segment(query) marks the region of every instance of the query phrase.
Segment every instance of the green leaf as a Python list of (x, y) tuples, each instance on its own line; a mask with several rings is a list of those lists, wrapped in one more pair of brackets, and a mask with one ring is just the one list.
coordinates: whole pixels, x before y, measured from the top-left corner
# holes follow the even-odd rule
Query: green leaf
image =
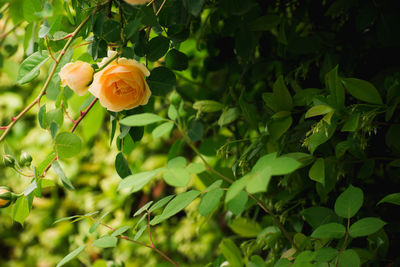
[(235, 233), (242, 237), (250, 238), (254, 238), (258, 236), (262, 230), (261, 226), (255, 221), (254, 221), (250, 219), (240, 217), (236, 217), (232, 222), (228, 224), (229, 228)]
[(23, 8), (22, 10), (18, 10), (21, 12), (22, 11), (24, 17), (28, 22), (32, 22), (38, 19), (38, 17), (36, 14), (36, 13), (41, 11), (42, 9), (42, 5), (40, 0), (33, 0), (29, 1), (24, 1)]
[(225, 201), (225, 203), (227, 203), (237, 196), (241, 191), (245, 188), (248, 181), (249, 176), (247, 175), (233, 182), (230, 186), (226, 194)]
[(235, 121), (240, 115), (240, 109), (235, 107), (236, 108), (230, 108), (224, 111), (221, 115), (218, 121), (218, 125), (221, 127), (229, 124)]
[(341, 130), (343, 132), (345, 131), (352, 132), (356, 131), (358, 128), (360, 116), (360, 113), (353, 113), (348, 120), (346, 120)]
[(52, 164), (52, 166), (55, 172), (56, 172), (65, 188), (69, 190), (75, 190), (75, 189), (71, 182), (67, 177), (64, 172), (61, 166), (57, 160), (55, 160)]
[(74, 156), (80, 152), (82, 143), (81, 142), (80, 138), (74, 134), (69, 132), (62, 132), (57, 135), (55, 139), (55, 149), (57, 154), (60, 159), (66, 158), (70, 158)]
[(140, 114), (137, 114), (129, 116), (126, 117), (121, 120), (120, 119), (120, 124), (128, 126), (143, 126), (166, 120), (166, 119), (163, 118), (155, 114), (151, 113), (144, 113)]
[(44, 105), (40, 107), (38, 114), (38, 118), (39, 124), (42, 129), (46, 129), (46, 105)]
[(330, 238), (339, 239), (345, 236), (346, 229), (342, 224), (334, 223), (329, 223), (319, 226), (311, 235), (311, 237), (316, 238)]
[(138, 240), (142, 235), (147, 228), (147, 225), (143, 225), (137, 232), (134, 237), (134, 240)]
[(102, 35), (105, 41), (110, 42), (115, 42), (120, 41), (121, 37), (120, 35), (121, 29), (121, 27), (119, 22), (111, 19), (106, 19), (102, 26)]
[(317, 105), (315, 106), (314, 106), (307, 111), (305, 115), (305, 118), (309, 118), (311, 117), (323, 115), (328, 113), (332, 111), (333, 109), (330, 107), (326, 105)]
[(338, 66), (337, 66), (325, 75), (325, 83), (327, 88), (330, 92), (330, 94), (333, 98), (334, 106), (337, 109), (341, 109), (344, 107), (345, 99), (345, 94), (343, 86), (340, 81), (340, 79), (338, 75)]
[(152, 61), (156, 61), (157, 60), (166, 54), (169, 48), (170, 43), (169, 39), (162, 36), (159, 36), (152, 38), (148, 43), (146, 47), (146, 52), (148, 60)]
[(62, 109), (54, 109), (56, 110), (52, 110), (46, 113), (45, 118), (46, 128), (50, 126), (53, 122), (57, 124), (60, 128), (62, 126), (64, 117), (64, 114)]
[(276, 81), (273, 86), (273, 91), (274, 97), (278, 104), (280, 108), (280, 109), (276, 111), (280, 111), (284, 110), (289, 111), (292, 109), (293, 105), (293, 101), (290, 93), (288, 89), (285, 84), (285, 82), (282, 75), (281, 74)]
[(175, 187), (179, 187), (186, 186), (190, 180), (190, 175), (188, 171), (184, 168), (167, 168), (164, 172), (163, 174), (163, 178), (166, 183), (170, 185)]
[(350, 250), (344, 250), (338, 257), (338, 267), (358, 267), (361, 265), (359, 256), (358, 255), (354, 250), (348, 249)]
[(227, 206), (228, 208), (233, 214), (238, 215), (243, 212), (246, 206), (246, 204), (248, 200), (248, 193), (244, 191), (240, 191), (238, 195), (237, 195), (231, 200), (227, 203)]
[(13, 207), (13, 211), (12, 216), (13, 220), (18, 222), (22, 225), (24, 225), (24, 222), (26, 218), (29, 214), (30, 210), (29, 205), (29, 201), (27, 196), (22, 196), (17, 199)]
[(214, 188), (205, 194), (202, 198), (198, 207), (199, 212), (202, 216), (207, 217), (209, 213), (213, 211), (220, 203), (220, 201), (224, 193), (224, 191), (220, 188)]
[(116, 157), (115, 162), (115, 168), (118, 174), (121, 178), (124, 178), (132, 174), (127, 161), (124, 156), (122, 152), (119, 152)]
[(203, 163), (190, 163), (186, 168), (189, 173), (198, 174), (204, 172), (206, 169)]
[(310, 169), (308, 174), (310, 179), (317, 182), (321, 183), (323, 186), (325, 183), (325, 163), (323, 158), (318, 158), (314, 163)]
[(187, 2), (188, 9), (190, 13), (194, 16), (199, 16), (201, 11), (204, 4), (204, 0), (186, 0)]
[(64, 265), (73, 259), (81, 253), (86, 247), (86, 245), (83, 245), (77, 248), (67, 255), (58, 263), (56, 267), (60, 267)]
[(56, 154), (55, 152), (51, 152), (38, 166), (37, 165), (36, 172), (41, 175), (50, 163), (52, 163), (56, 156)]
[(158, 201), (152, 206), (151, 207), (149, 210), (149, 212), (152, 212), (166, 205), (175, 195), (170, 195), (168, 196), (167, 196), (163, 198)]
[(197, 198), (200, 193), (200, 191), (196, 190), (190, 190), (192, 191), (185, 192), (178, 195), (172, 200), (170, 201), (163, 211), (162, 214), (157, 216), (152, 219), (150, 223), (151, 225), (155, 225), (171, 217), (177, 213), (182, 210), (188, 205), (196, 198)]
[(381, 204), (382, 203), (389, 203), (397, 205), (400, 205), (400, 193), (395, 193), (388, 195), (384, 197), (384, 198), (379, 201), (377, 205)]
[(93, 246), (95, 246), (99, 248), (105, 248), (116, 247), (118, 238), (114, 236), (104, 236), (98, 239), (93, 242)]
[(178, 112), (173, 104), (172, 103), (169, 107), (168, 112), (168, 117), (172, 120), (176, 120), (178, 116)]
[(280, 258), (276, 263), (274, 266), (275, 267), (289, 267), (291, 266), (291, 262), (286, 258)]
[(148, 182), (158, 174), (161, 169), (157, 169), (151, 171), (143, 172), (127, 176), (121, 181), (118, 187), (118, 191), (126, 188), (131, 188), (131, 192), (136, 192), (143, 188)]
[(311, 225), (314, 229), (321, 225), (332, 222), (336, 222), (338, 218), (336, 214), (330, 209), (325, 207), (321, 207), (318, 206), (316, 207), (307, 208), (301, 212), (303, 216), (304, 216), (307, 223)]
[(337, 256), (338, 254), (338, 250), (330, 247), (324, 247), (315, 251), (315, 261), (320, 262), (327, 262), (331, 260)]
[(178, 157), (176, 157), (168, 161), (167, 166), (169, 168), (184, 168), (186, 166), (187, 162), (185, 158), (180, 156)]
[(152, 135), (154, 139), (156, 139), (164, 135), (169, 133), (173, 128), (174, 126), (174, 122), (168, 121), (170, 122), (166, 122), (158, 126), (152, 131)]
[(40, 68), (49, 58), (47, 51), (37, 51), (24, 60), (21, 64), (18, 72), (17, 79), (17, 83), (21, 85), (29, 82), (36, 78), (40, 73)]
[(110, 212), (106, 212), (90, 227), (89, 232), (90, 233), (92, 233), (96, 231), (96, 230), (99, 226), (101, 222)]
[(279, 25), (281, 19), (279, 15), (274, 15), (270, 14), (272, 15), (267, 15), (259, 17), (253, 21), (250, 25), (249, 30), (254, 31), (267, 31), (272, 29)]
[(354, 216), (358, 211), (361, 207), (363, 203), (363, 193), (361, 189), (350, 185), (344, 192), (339, 195), (339, 196), (336, 200), (334, 207), (334, 209), (337, 215), (344, 218), (350, 218)]
[(194, 109), (199, 111), (208, 113), (209, 112), (216, 112), (222, 110), (224, 107), (224, 105), (216, 101), (212, 100), (199, 100), (201, 101), (196, 101), (193, 105), (193, 107)]
[(229, 263), (229, 266), (234, 267), (241, 267), (243, 266), (243, 262), (240, 250), (239, 249), (236, 245), (231, 239), (225, 239), (227, 238), (223, 239), (220, 245), (220, 249), (225, 258)]
[(362, 80), (354, 78), (344, 78), (343, 77), (342, 82), (347, 91), (354, 97), (360, 100), (368, 103), (377, 104), (383, 104), (382, 99), (378, 91), (375, 87), (374, 85), (369, 82)]
[(359, 220), (354, 223), (350, 226), (349, 232), (350, 236), (354, 238), (356, 237), (367, 236), (376, 232), (382, 228), (386, 223), (380, 219), (378, 218), (371, 217), (367, 217)]
[(135, 217), (135, 216), (139, 215), (144, 211), (149, 208), (149, 206), (154, 202), (152, 201), (149, 202), (144, 205), (138, 210), (137, 210), (133, 216)]
[(176, 85), (176, 78), (174, 73), (169, 69), (165, 67), (157, 67), (152, 70), (150, 75), (147, 79), (147, 82), (151, 90), (153, 95), (158, 96), (164, 96), (168, 94), (171, 90), (173, 90)]
[(183, 53), (175, 49), (171, 49), (167, 54), (165, 58), (165, 60), (166, 66), (172, 69), (180, 71), (184, 70), (188, 68), (188, 57)]
[(301, 163), (296, 160), (293, 158), (289, 157), (285, 157), (285, 155), (282, 155), (281, 157), (274, 159), (272, 163), (271, 164), (270, 168), (271, 175), (284, 175), (289, 174), (293, 172), (301, 166)]

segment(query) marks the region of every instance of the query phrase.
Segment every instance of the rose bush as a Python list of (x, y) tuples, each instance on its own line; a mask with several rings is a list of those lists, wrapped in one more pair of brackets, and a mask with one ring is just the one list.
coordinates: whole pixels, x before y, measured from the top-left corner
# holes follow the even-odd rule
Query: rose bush
[(71, 63), (67, 63), (61, 70), (59, 74), (60, 78), (61, 78), (62, 86), (68, 85), (75, 93), (81, 96), (85, 94), (88, 89), (89, 85), (92, 80), (94, 71), (90, 64), (85, 62), (79, 61)]
[[(149, 87), (144, 77), (150, 75), (149, 70), (142, 64), (133, 59), (119, 58), (110, 63), (100, 71), (94, 75), (93, 81), (88, 90), (96, 97), (99, 98), (101, 105), (111, 111), (117, 112), (134, 108), (138, 106), (147, 104), (149, 98), (151, 94)], [(103, 59), (99, 66), (102, 67), (116, 55), (116, 52), (110, 51), (107, 58)]]

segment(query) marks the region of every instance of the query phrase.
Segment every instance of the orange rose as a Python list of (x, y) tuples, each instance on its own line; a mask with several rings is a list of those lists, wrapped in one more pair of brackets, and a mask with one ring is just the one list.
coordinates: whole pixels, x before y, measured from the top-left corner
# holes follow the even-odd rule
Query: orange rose
[[(94, 75), (94, 78), (89, 90), (93, 95), (99, 99), (101, 105), (111, 111), (117, 112), (134, 108), (138, 106), (147, 104), (151, 92), (145, 79), (145, 75), (149, 77), (150, 73), (144, 65), (132, 59), (118, 58), (109, 64), (103, 69)], [(117, 53), (111, 50), (108, 54), (108, 58), (104, 58), (99, 65), (101, 67), (113, 57)]]
[(124, 1), (132, 5), (139, 5), (144, 4), (150, 2), (150, 0), (126, 0)]
[(65, 64), (59, 73), (62, 82), (62, 86), (68, 85), (75, 93), (81, 96), (85, 94), (88, 89), (89, 85), (92, 80), (94, 71), (90, 64), (85, 62), (77, 61), (73, 63), (69, 63)]

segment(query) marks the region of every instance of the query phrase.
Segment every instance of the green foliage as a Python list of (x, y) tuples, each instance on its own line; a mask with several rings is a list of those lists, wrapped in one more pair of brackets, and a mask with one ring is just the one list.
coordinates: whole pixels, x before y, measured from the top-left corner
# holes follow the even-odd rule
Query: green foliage
[[(0, 211), (1, 266), (168, 266), (240, 266), (259, 267), (282, 266), (378, 266), (399, 264), (400, 258), (396, 250), (400, 245), (397, 236), (400, 170), (399, 114), (400, 92), (398, 16), (394, 12), (395, 1), (331, 1), (193, 0), (156, 0), (149, 4), (131, 5), (125, 1), (2, 0), (0, 6), (0, 147), (4, 163), (0, 168), (1, 186), (12, 189)], [(150, 71), (138, 80), (131, 77), (124, 85), (135, 87), (134, 96), (143, 94), (135, 86), (146, 82), (152, 96), (135, 108), (118, 112), (107, 111), (102, 105), (111, 99), (97, 101), (93, 95), (77, 96), (59, 77), (60, 70), (70, 62), (83, 61), (89, 63), (98, 75), (110, 49), (118, 52), (119, 57), (138, 61)], [(123, 92), (113, 77), (101, 82), (114, 86), (112, 90)]]

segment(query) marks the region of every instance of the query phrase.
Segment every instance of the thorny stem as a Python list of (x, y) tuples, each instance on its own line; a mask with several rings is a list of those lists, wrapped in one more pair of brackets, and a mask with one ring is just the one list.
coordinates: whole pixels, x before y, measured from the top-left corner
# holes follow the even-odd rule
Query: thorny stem
[[(190, 139), (187, 135), (175, 121), (175, 124), (182, 135), (185, 141), (189, 146), (203, 162), (206, 166), (207, 170), (215, 174), (232, 185), (233, 181), (213, 168), (202, 155), (198, 149), (194, 146)], [(300, 252), (300, 250), (282, 224), (275, 214), (264, 205), (252, 194), (248, 192), (245, 190), (250, 198), (252, 198), (257, 204), (260, 208), (272, 217), (275, 223), (282, 232), (285, 237), (298, 252)]]
[(55, 73), (60, 61), (71, 44), (74, 39), (74, 38), (83, 27), (89, 20), (91, 16), (92, 15), (90, 15), (86, 17), (74, 31), (75, 32), (71, 33), (71, 37), (67, 42), (64, 47), (59, 54), (51, 70), (49, 75), (46, 80), (41, 90), (36, 98), (23, 110), (15, 117), (12, 118), (11, 122), (7, 125), (5, 130), (1, 136), (0, 137), (0, 142), (2, 142), (5, 138), (12, 128), (17, 122), (22, 117), (36, 104), (40, 103), (41, 98), (45, 94), (46, 90), (49, 85), (51, 80)]
[[(124, 235), (119, 235), (117, 238), (129, 241), (143, 246), (151, 249), (155, 251), (172, 264), (177, 267), (179, 267), (179, 264), (175, 262), (163, 252), (155, 247), (138, 241), (132, 239)], [(113, 231), (117, 230), (116, 229), (110, 226), (103, 223), (100, 224), (108, 228)]]

